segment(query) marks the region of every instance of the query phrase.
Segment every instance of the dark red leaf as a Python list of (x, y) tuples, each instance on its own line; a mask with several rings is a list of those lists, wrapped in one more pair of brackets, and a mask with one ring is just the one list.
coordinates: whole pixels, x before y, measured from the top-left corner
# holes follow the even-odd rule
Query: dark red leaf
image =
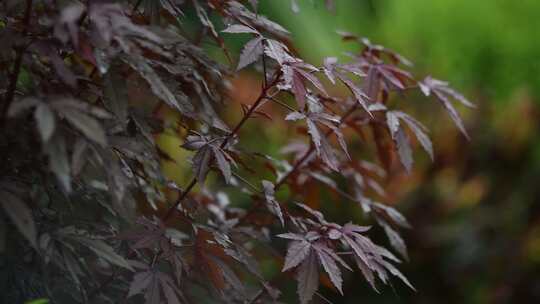
[(318, 288), (319, 282), (319, 274), (317, 264), (317, 260), (316, 256), (314, 252), (310, 252), (307, 257), (300, 266), (298, 270), (296, 278), (298, 283), (298, 293), (300, 300), (300, 304), (307, 304), (312, 298)]

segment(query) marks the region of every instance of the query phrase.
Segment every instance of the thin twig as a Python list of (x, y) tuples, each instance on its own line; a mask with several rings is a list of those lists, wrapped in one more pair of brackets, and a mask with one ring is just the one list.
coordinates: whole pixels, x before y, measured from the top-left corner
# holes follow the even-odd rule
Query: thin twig
[(273, 97), (267, 97), (266, 99), (270, 100), (283, 107), (287, 109), (292, 112), (296, 112), (298, 111), (285, 103)]
[(315, 292), (315, 296), (316, 295), (324, 301), (329, 304), (333, 304), (330, 300), (325, 297), (320, 293), (319, 292)]
[(167, 212), (163, 218), (163, 221), (165, 221), (171, 217), (178, 207), (179, 205), (193, 188), (195, 186), (197, 181), (194, 177), (189, 184), (179, 197), (173, 206), (169, 208)]
[(232, 171), (232, 174), (241, 181), (249, 187), (255, 192), (258, 193), (262, 193), (262, 191), (257, 187), (234, 171)]
[(281, 76), (281, 71), (277, 72), (275, 77), (271, 84), (263, 88), (260, 95), (254, 103), (249, 109), (246, 113), (241, 120), (231, 132), (225, 139), (222, 143), (220, 147), (221, 149), (225, 148), (229, 140), (233, 138), (244, 124), (258, 107), (261, 102), (267, 97), (267, 93), (269, 89), (275, 85), (279, 80)]

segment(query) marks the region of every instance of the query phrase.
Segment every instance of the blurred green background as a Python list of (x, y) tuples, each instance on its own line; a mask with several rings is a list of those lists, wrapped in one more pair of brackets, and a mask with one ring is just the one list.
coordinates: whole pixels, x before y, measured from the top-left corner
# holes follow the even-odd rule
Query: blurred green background
[(415, 168), (416, 172), (405, 181), (395, 199), (415, 228), (404, 233), (411, 252), (411, 261), (403, 265), (403, 270), (419, 291), (414, 293), (396, 283), (395, 292), (388, 288), (376, 295), (359, 276), (346, 280), (345, 298), (329, 296), (334, 303), (540, 303), (540, 186), (540, 147), (538, 107), (540, 103), (540, 1), (536, 0), (372, 0), (336, 0), (334, 12), (325, 11), (323, 1), (300, 1), (300, 12), (295, 15), (285, 1), (261, 1), (261, 12), (290, 29), (299, 52), (312, 63), (320, 64), (324, 56), (333, 56), (344, 51), (355, 50), (356, 46), (342, 43), (334, 31), (343, 30), (364, 36), (397, 51), (414, 62), (416, 75), (422, 77), (429, 73), (435, 77), (447, 80), (478, 105), (478, 109), (462, 111), (472, 138), (469, 143), (458, 134), (442, 111), (435, 115), (423, 115), (422, 109), (433, 110), (426, 100), (409, 99), (412, 106), (432, 131), (436, 155), (435, 163), (423, 162)]

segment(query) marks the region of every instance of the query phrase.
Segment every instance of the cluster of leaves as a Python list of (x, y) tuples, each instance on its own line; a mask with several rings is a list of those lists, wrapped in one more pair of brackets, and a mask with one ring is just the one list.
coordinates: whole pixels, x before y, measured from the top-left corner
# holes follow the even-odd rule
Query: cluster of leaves
[[(320, 68), (303, 60), (294, 52), (288, 31), (257, 12), (257, 1), (212, 0), (110, 1), (67, 2), (22, 0), (1, 2), (0, 33), (4, 46), (0, 52), (1, 132), (2, 176), (0, 180), (2, 280), (10, 291), (3, 295), (5, 303), (18, 303), (34, 298), (48, 298), (61, 303), (118, 303), (124, 300), (149, 303), (196, 303), (208, 298), (227, 303), (262, 303), (279, 301), (280, 293), (258, 268), (262, 259), (282, 260), (260, 252), (261, 247), (279, 251), (282, 238), (288, 240), (282, 274), (296, 276), (300, 303), (308, 303), (316, 292), (325, 272), (338, 293), (343, 293), (343, 268), (352, 272), (351, 260), (376, 291), (378, 281), (388, 285), (392, 276), (413, 287), (394, 265), (402, 261), (387, 249), (372, 242), (367, 235), (369, 226), (328, 222), (320, 212), (311, 208), (300, 190), (315, 181), (356, 204), (384, 230), (392, 247), (406, 260), (408, 251), (398, 229), (411, 227), (398, 211), (367, 196), (371, 193), (385, 195), (380, 180), (395, 172), (398, 161), (410, 172), (413, 161), (410, 137), (411, 133), (433, 159), (433, 147), (423, 124), (404, 112), (389, 108), (390, 97), (414, 88), (438, 99), (464, 134), (466, 130), (450, 99), (472, 106), (464, 97), (450, 88), (447, 83), (428, 77), (419, 82), (406, 68), (412, 64), (397, 53), (349, 33), (340, 33), (345, 41), (357, 42), (361, 50), (344, 63), (330, 56)], [(241, 130), (247, 120), (257, 115), (268, 116), (260, 106), (270, 102), (284, 109), (283, 120), (298, 121), (300, 137), (308, 136), (309, 144), (296, 139), (282, 149), (292, 157), (282, 159), (241, 150)], [(243, 111), (243, 118), (231, 127), (221, 119), (216, 109), (225, 107), (230, 86), (228, 79), (250, 66), (263, 75), (259, 97)], [(169, 157), (154, 142), (155, 135), (170, 129), (184, 138), (183, 148), (194, 152), (191, 160), (194, 178), (184, 188), (166, 179), (160, 169), (160, 159)], [(237, 67), (230, 68), (213, 60), (199, 44), (207, 38), (232, 59), (222, 36), (237, 34), (251, 36), (240, 52)], [(348, 152), (344, 130), (356, 133), (367, 143), (374, 143), (383, 168)], [(230, 203), (224, 187), (204, 185), (209, 172), (215, 172), (231, 187), (251, 197), (253, 206), (245, 211)], [(240, 176), (239, 166), (248, 167), (247, 159), (265, 164), (275, 180), (259, 180), (262, 189)], [(182, 123), (167, 125), (160, 114), (165, 110), (178, 113)], [(343, 85), (349, 95), (332, 96), (328, 93)], [(286, 198), (278, 196), (285, 185), (291, 190)], [(195, 28), (185, 25), (185, 20), (197, 20)]]

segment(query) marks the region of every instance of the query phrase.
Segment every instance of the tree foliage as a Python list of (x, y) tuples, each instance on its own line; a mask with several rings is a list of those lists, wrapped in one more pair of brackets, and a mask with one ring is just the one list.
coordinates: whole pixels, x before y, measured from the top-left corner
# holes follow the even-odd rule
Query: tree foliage
[[(58, 303), (122, 303), (124, 299), (138, 303), (197, 303), (202, 299), (230, 303), (263, 303), (280, 301), (280, 291), (275, 288), (276, 280), (297, 280), (299, 303), (307, 303), (317, 296), (320, 282), (342, 294), (347, 292), (343, 284), (347, 272), (359, 270), (375, 291), (395, 278), (415, 289), (396, 266), (408, 255), (400, 230), (411, 226), (395, 208), (376, 201), (370, 193), (385, 195), (379, 181), (399, 170), (412, 171), (412, 135), (433, 159), (435, 154), (425, 126), (396, 107), (406, 91), (417, 90), (440, 101), (460, 130), (467, 136), (463, 122), (452, 104), (452, 98), (467, 106), (474, 106), (445, 82), (429, 77), (419, 81), (409, 70), (413, 64), (397, 53), (354, 34), (339, 32), (344, 41), (358, 44), (359, 50), (342, 63), (335, 57), (326, 58), (320, 67), (300, 59), (288, 31), (257, 12), (257, 1), (177, 0), (145, 1), (69, 1), (28, 0), (1, 2), (0, 35), (4, 44), (0, 52), (1, 132), (2, 176), (0, 180), (2, 271), (6, 304), (46, 297)], [(248, 119), (270, 117), (261, 107), (269, 102), (283, 109), (282, 120), (299, 127), (298, 137), (282, 148), (285, 154), (281, 159), (242, 149), (242, 129)], [(379, 228), (356, 224), (331, 222), (309, 204), (301, 189), (316, 182), (360, 207)], [(192, 151), (193, 180), (183, 187), (165, 179), (159, 161), (168, 156), (156, 146), (155, 136), (168, 128), (183, 136), (182, 149)], [(260, 74), (262, 84), (258, 98), (245, 108), (239, 122), (227, 122), (220, 115), (225, 107), (234, 107), (229, 97), (230, 80), (246, 68)], [(374, 144), (379, 166), (346, 147), (351, 138), (343, 133), (358, 134), (365, 144)], [(259, 262), (270, 259), (283, 264), (281, 276), (269, 279), (261, 273)], [(245, 35), (250, 37), (237, 55), (229, 52), (223, 36)], [(250, 198), (252, 206), (246, 209), (230, 203), (226, 192), (238, 189)], [(240, 175), (240, 168), (250, 168), (254, 163), (263, 164), (268, 172), (255, 172), (258, 181), (255, 185)], [(369, 239), (370, 230), (382, 228), (396, 254)], [(202, 40), (218, 46), (230, 63), (217, 63), (201, 45)], [(158, 112), (164, 109), (178, 113), (182, 119), (175, 126), (166, 126)], [(208, 174), (216, 174), (223, 183), (206, 183)], [(195, 21), (196, 26), (187, 26), (187, 20)], [(338, 94), (340, 86), (348, 94)], [(299, 10), (295, 0), (291, 8)]]

